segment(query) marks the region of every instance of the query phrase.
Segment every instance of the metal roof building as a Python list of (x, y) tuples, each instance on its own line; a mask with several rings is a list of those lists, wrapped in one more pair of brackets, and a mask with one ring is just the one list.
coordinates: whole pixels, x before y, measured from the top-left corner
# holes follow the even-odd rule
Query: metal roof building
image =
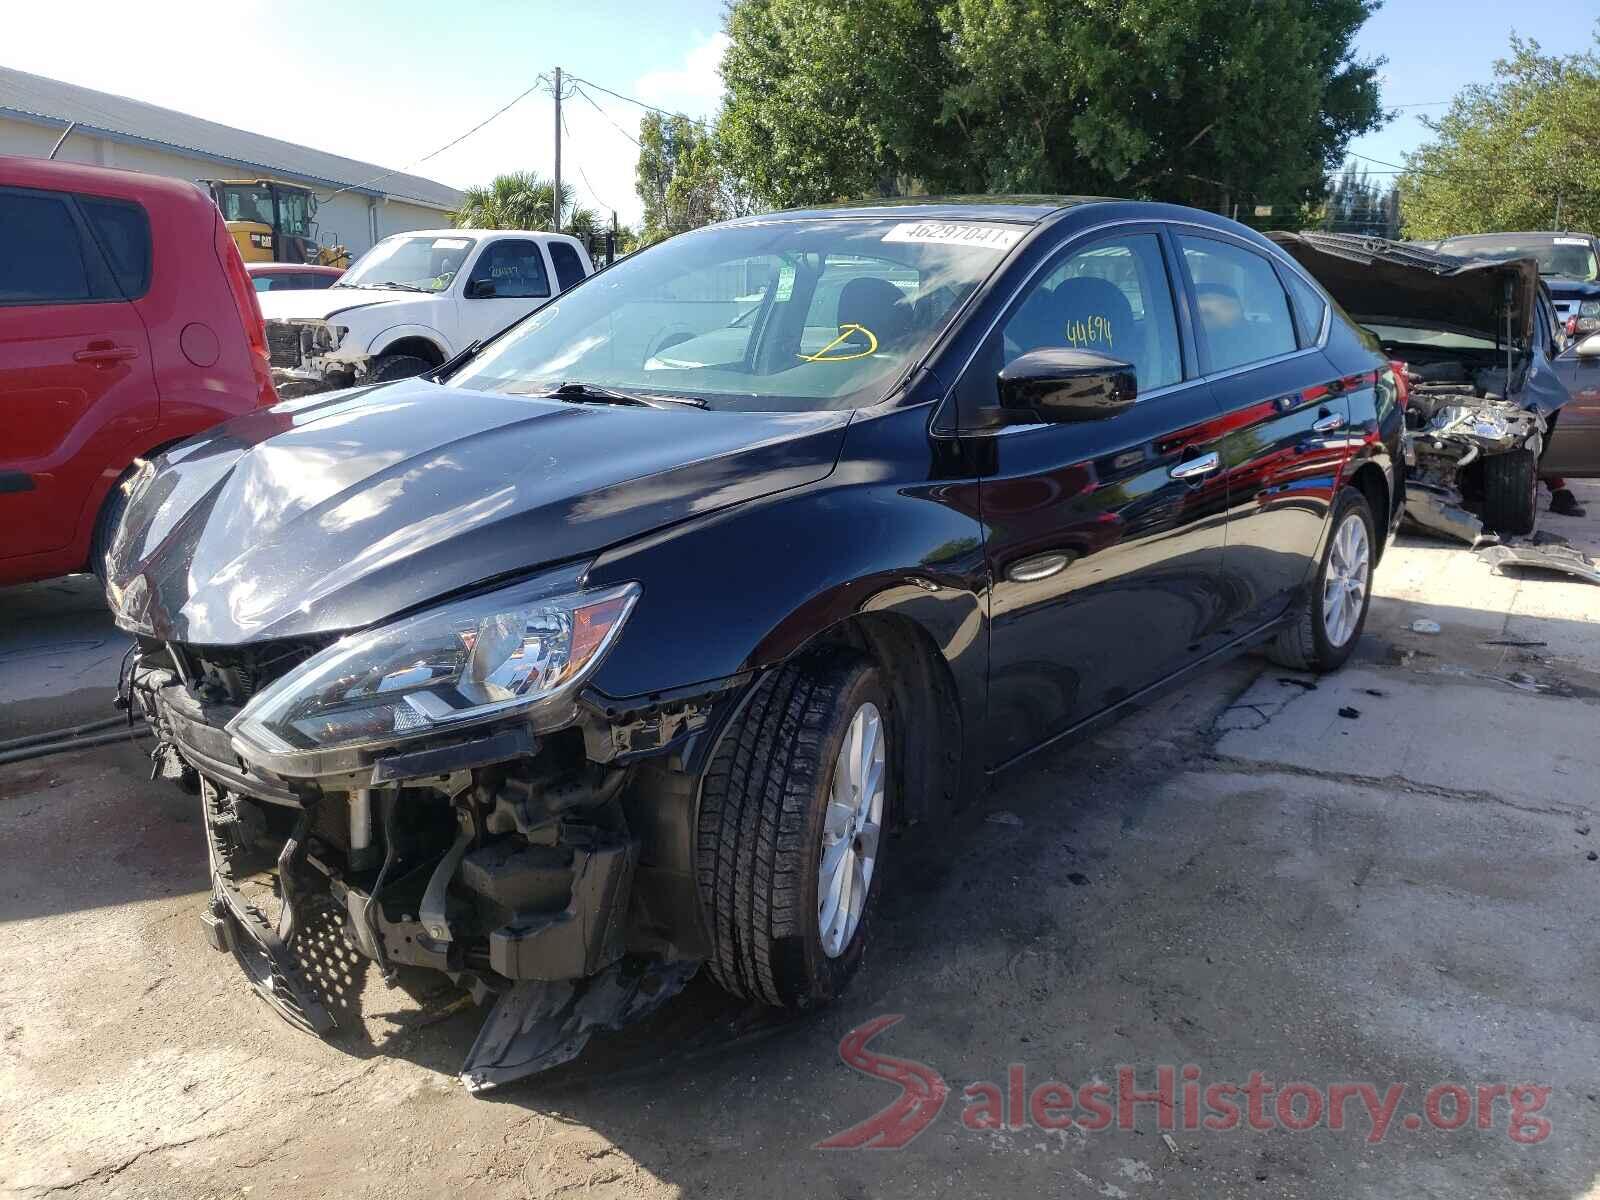
[(322, 203), (317, 217), (325, 241), (340, 241), (357, 254), (388, 233), (448, 224), (441, 217), (460, 206), (461, 192), (435, 181), (209, 121), (177, 111), (0, 66), (0, 154), (45, 156), (71, 122), (77, 123), (56, 158), (190, 179), (271, 177), (313, 187)]

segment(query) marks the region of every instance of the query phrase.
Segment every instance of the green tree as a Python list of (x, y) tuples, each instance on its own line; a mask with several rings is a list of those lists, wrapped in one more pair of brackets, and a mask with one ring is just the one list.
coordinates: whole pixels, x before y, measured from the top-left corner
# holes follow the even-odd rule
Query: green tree
[[(468, 187), (465, 191), (462, 206), (452, 216), (452, 225), (461, 228), (552, 230), (554, 214), (554, 190), (552, 182), (536, 172), (521, 171), (497, 175), (489, 185)], [(603, 226), (594, 210), (578, 205), (570, 185), (562, 184), (563, 216), (562, 231), (588, 241)]]
[(733, 0), (726, 20), (731, 42), (722, 66), (729, 94), (716, 130), (722, 159), (756, 200), (778, 206), (905, 192), (1078, 192), (1158, 198), (1222, 209), (1268, 203), (1288, 208), (1318, 200), (1349, 139), (1381, 124), (1375, 62), (1356, 59), (1351, 43), (1378, 0), (1058, 0)]
[[(1427, 239), (1474, 232), (1560, 227), (1586, 229), (1600, 228), (1600, 148), (1595, 139), (1600, 126), (1600, 61), (1595, 48), (1567, 56), (1545, 56), (1537, 42), (1512, 36), (1510, 57), (1497, 61), (1492, 82), (1467, 86), (1454, 98), (1446, 115), (1428, 122), (1434, 139), (1406, 157), (1407, 172), (1398, 179), (1407, 236)], [(1600, 47), (1600, 26), (1597, 22), (1596, 45)]]
[(649, 245), (675, 233), (739, 215), (744, 208), (731, 186), (711, 135), (704, 125), (681, 115), (666, 116), (651, 112), (640, 123), (640, 151), (636, 168), (636, 189), (643, 205), (643, 222), (638, 238), (640, 245)]

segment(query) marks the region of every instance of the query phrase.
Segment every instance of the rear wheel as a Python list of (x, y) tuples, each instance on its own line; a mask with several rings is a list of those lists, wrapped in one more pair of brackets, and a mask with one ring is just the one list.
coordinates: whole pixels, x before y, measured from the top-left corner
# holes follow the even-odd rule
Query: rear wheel
[(1534, 532), (1537, 512), (1537, 464), (1535, 455), (1528, 449), (1485, 457), (1482, 466), (1484, 497), (1484, 523), (1501, 536), (1524, 536)]
[(724, 738), (707, 771), (698, 822), (698, 880), (714, 943), (710, 967), (719, 984), (732, 993), (779, 1007), (806, 1008), (825, 1003), (842, 992), (859, 967), (880, 885), (879, 860), (890, 810), (891, 715), (877, 669), (863, 657), (844, 652), (778, 668), (761, 683), (742, 716)]
[(1293, 670), (1328, 672), (1341, 668), (1358, 642), (1370, 604), (1376, 530), (1369, 504), (1361, 490), (1346, 486), (1337, 495), (1329, 537), (1311, 594), (1294, 621), (1267, 646), (1268, 657), (1278, 664)]
[(434, 365), (419, 356), (404, 354), (394, 354), (377, 356), (369, 369), (366, 382), (371, 383), (381, 383), (414, 377), (430, 369)]

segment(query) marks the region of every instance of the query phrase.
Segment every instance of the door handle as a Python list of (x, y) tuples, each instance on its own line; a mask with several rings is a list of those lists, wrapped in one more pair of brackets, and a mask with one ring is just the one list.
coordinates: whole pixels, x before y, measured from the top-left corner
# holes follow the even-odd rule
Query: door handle
[(1219, 453), (1211, 452), (1204, 455), (1184, 461), (1170, 469), (1169, 478), (1176, 480), (1195, 479), (1217, 470), (1220, 466)]
[(74, 361), (101, 364), (106, 364), (133, 359), (138, 355), (134, 348), (103, 344), (76, 351), (73, 355)]
[(1320, 433), (1329, 433), (1340, 429), (1344, 427), (1346, 420), (1342, 414), (1334, 413), (1329, 413), (1325, 410), (1312, 425), (1312, 431)]

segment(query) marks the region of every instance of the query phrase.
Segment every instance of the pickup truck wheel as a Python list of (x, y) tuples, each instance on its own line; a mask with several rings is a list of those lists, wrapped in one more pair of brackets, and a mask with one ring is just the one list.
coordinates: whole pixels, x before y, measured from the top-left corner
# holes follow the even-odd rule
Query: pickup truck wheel
[(1484, 523), (1501, 536), (1522, 536), (1531, 534), (1535, 529), (1537, 510), (1537, 462), (1534, 454), (1527, 449), (1485, 457), (1482, 463), (1484, 495)]
[(784, 666), (768, 674), (715, 753), (705, 776), (697, 829), (697, 876), (712, 938), (711, 972), (725, 991), (774, 1006), (801, 1009), (822, 1005), (842, 992), (860, 964), (878, 891), (883, 833), (891, 809), (892, 715), (876, 668), (862, 657), (847, 652)]
[(431, 368), (432, 364), (419, 356), (403, 354), (379, 355), (370, 366), (366, 380), (367, 383), (381, 383), (414, 377)]
[(1287, 669), (1325, 673), (1339, 669), (1349, 657), (1360, 637), (1370, 604), (1376, 529), (1368, 501), (1359, 489), (1347, 486), (1340, 490), (1335, 503), (1328, 539), (1311, 593), (1292, 622), (1266, 648), (1268, 658)]

